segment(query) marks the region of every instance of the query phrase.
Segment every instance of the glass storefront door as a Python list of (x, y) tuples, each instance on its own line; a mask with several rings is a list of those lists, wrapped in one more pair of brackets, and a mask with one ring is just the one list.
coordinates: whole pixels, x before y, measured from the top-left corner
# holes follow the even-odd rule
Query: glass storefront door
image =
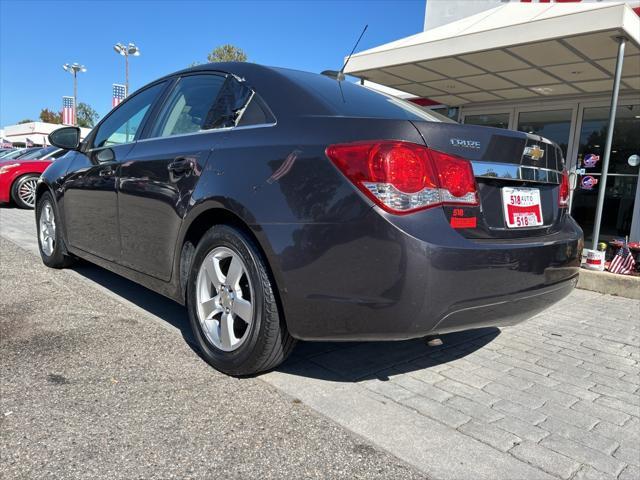
[(467, 124), (485, 126), (489, 127), (504, 128), (509, 128), (509, 123), (510, 115), (507, 111), (507, 113), (496, 113), (473, 115), (466, 115), (464, 118), (464, 123)]
[[(640, 105), (619, 105), (616, 118), (602, 218), (600, 238), (604, 241), (629, 235), (633, 216), (636, 191), (638, 180), (638, 166), (631, 166), (628, 161), (633, 154), (640, 155)], [(609, 107), (585, 107), (583, 111), (582, 123), (580, 134), (576, 167), (579, 171), (576, 188), (573, 194), (571, 214), (583, 228), (586, 240), (592, 238), (598, 192), (601, 186), (602, 163), (606, 138)]]
[(563, 152), (563, 156), (567, 159), (567, 151), (570, 138), (573, 110), (571, 109), (562, 109), (558, 110), (550, 110), (522, 112), (518, 113), (518, 118), (517, 129), (529, 133), (536, 134), (549, 139), (557, 143), (561, 148)]

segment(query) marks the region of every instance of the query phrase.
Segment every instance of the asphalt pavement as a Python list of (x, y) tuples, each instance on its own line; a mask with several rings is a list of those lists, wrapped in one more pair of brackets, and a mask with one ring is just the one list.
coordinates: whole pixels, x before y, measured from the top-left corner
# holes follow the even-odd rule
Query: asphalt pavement
[(84, 282), (75, 272), (50, 270), (35, 256), (4, 239), (0, 239), (0, 474), (3, 479), (144, 478), (425, 478), (401, 461), (309, 409), (299, 401), (256, 378), (236, 379), (220, 374), (203, 362), (185, 339), (149, 319), (142, 310), (129, 307)]

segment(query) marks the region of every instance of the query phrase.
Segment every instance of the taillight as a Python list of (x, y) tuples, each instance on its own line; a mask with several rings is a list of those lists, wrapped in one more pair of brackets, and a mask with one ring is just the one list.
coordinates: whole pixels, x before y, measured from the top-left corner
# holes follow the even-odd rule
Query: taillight
[(561, 207), (566, 207), (568, 206), (570, 190), (569, 185), (569, 180), (568, 173), (565, 169), (562, 173), (561, 182), (559, 188), (559, 198), (558, 205)]
[(400, 141), (371, 141), (327, 146), (326, 154), (346, 177), (377, 204), (391, 213), (407, 213), (444, 204), (478, 205), (477, 189), (471, 163), (467, 160), (434, 150), (412, 143)]

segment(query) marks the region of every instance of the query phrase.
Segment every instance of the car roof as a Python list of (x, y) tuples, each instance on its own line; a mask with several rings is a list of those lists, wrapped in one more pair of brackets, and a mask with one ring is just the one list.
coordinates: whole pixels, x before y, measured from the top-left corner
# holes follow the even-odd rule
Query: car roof
[(244, 80), (266, 103), (275, 115), (279, 122), (288, 118), (303, 116), (326, 116), (370, 118), (401, 120), (431, 121), (440, 122), (452, 120), (428, 112), (422, 108), (398, 98), (378, 92), (350, 81), (339, 81), (326, 75), (293, 69), (267, 66), (245, 62), (221, 62), (199, 65), (168, 75), (165, 79), (187, 74), (203, 72), (217, 72), (234, 75)]
[[(264, 100), (273, 111), (276, 117), (280, 119), (284, 116), (306, 114), (329, 115), (333, 113), (321, 99), (311, 90), (306, 88), (293, 78), (293, 73), (308, 73), (301, 71), (283, 68), (266, 66), (248, 62), (219, 62), (199, 65), (178, 71), (161, 78), (157, 81), (165, 80), (182, 75), (201, 72), (217, 72), (234, 75), (245, 80)], [(295, 98), (297, 102), (291, 102), (290, 98)]]

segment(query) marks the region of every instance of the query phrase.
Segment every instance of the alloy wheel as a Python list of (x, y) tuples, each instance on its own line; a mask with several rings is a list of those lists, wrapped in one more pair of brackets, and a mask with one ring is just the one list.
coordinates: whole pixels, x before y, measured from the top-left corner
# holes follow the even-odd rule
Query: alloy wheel
[(30, 208), (34, 208), (35, 204), (36, 190), (38, 178), (34, 177), (28, 177), (20, 182), (18, 189), (18, 195), (21, 201)]
[(196, 294), (198, 319), (203, 332), (209, 342), (222, 351), (230, 352), (239, 348), (244, 342), (248, 336), (254, 319), (254, 292), (246, 265), (238, 253), (226, 247), (216, 247), (207, 254), (199, 270), (196, 282)]
[(48, 200), (42, 206), (39, 221), (39, 229), (40, 241), (42, 250), (47, 256), (51, 256), (54, 252), (56, 239), (56, 230), (55, 217), (52, 205)]

